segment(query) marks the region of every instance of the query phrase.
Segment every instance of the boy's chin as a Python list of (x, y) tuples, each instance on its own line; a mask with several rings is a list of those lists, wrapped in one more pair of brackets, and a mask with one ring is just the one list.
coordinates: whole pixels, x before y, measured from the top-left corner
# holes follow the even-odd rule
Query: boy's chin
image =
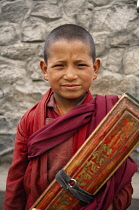
[(73, 96), (68, 96), (64, 98), (67, 100), (74, 100), (72, 101), (76, 100), (74, 101), (79, 100), (80, 100), (85, 96), (85, 92), (84, 94), (75, 96), (71, 95)]
[(71, 92), (73, 93), (68, 93), (64, 94), (66, 93), (56, 94), (54, 93), (56, 99), (60, 98), (58, 99), (60, 100), (64, 101), (62, 100), (69, 101), (67, 100), (71, 101), (75, 101), (76, 102), (77, 101), (78, 102), (85, 96), (86, 92), (80, 93), (76, 93), (75, 95), (75, 92)]

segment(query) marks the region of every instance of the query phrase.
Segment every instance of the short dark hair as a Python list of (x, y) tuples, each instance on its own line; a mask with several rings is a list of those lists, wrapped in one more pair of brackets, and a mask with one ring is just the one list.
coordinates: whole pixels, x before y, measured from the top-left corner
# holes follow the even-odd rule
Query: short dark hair
[(90, 48), (90, 54), (93, 60), (94, 63), (96, 59), (96, 53), (95, 46), (93, 38), (89, 32), (87, 30), (80, 26), (72, 24), (64, 24), (66, 25), (62, 25), (52, 30), (48, 36), (45, 42), (44, 51), (44, 60), (47, 64), (47, 60), (49, 56), (49, 49), (50, 45), (56, 41), (63, 39), (65, 39), (69, 41), (76, 40), (82, 40), (80, 41), (87, 43)]

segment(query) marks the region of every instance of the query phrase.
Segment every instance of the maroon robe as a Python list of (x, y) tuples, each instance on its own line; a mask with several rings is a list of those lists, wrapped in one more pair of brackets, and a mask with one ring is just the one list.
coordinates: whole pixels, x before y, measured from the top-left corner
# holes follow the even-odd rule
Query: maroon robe
[[(42, 128), (41, 132), (45, 124), (46, 114), (46, 106), (51, 96), (52, 92), (50, 89), (44, 96), (41, 101), (32, 108), (23, 116), (19, 125), (18, 124), (18, 129), (15, 142), (15, 148), (13, 157), (13, 161), (8, 174), (7, 185), (6, 190), (5, 205), (4, 209), (7, 210), (15, 209), (18, 210), (28, 210), (29, 208), (46, 188), (49, 184), (50, 179), (48, 179), (49, 172), (49, 168), (48, 163), (49, 155), (51, 155), (52, 151), (58, 147), (60, 148), (63, 144), (65, 144), (70, 136), (64, 137), (64, 141), (55, 147), (56, 148), (51, 147), (52, 149), (48, 148), (48, 152), (42, 149), (42, 145), (46, 142), (46, 138), (42, 144), (38, 144), (38, 140), (31, 142), (32, 137), (29, 137), (37, 131)], [(137, 169), (135, 162), (128, 158), (122, 165), (111, 179), (107, 183), (97, 194), (95, 198), (92, 203), (82, 209), (91, 210), (101, 209), (106, 210), (113, 201), (114, 197), (117, 197), (116, 205), (121, 202), (125, 205), (128, 205), (125, 201), (128, 198), (131, 202), (131, 196), (132, 192), (130, 192), (131, 186), (131, 178)], [(91, 94), (88, 92), (85, 100), (82, 105), (78, 106), (78, 108), (75, 107), (71, 112), (64, 116), (65, 121), (70, 118), (74, 111), (77, 115), (77, 119), (80, 112), (80, 108), (86, 111), (84, 116), (80, 115), (81, 117), (85, 116), (84, 125), (79, 129), (80, 126), (73, 132), (74, 138), (72, 149), (72, 154), (74, 154), (91, 132), (112, 107), (117, 100), (117, 97), (113, 96), (108, 97), (107, 101), (105, 97), (100, 97), (99, 102), (97, 100), (97, 96), (95, 103), (92, 101), (93, 110), (91, 107), (89, 101), (92, 100)], [(54, 133), (53, 126), (50, 130), (50, 127), (55, 125), (60, 126), (59, 121), (61, 117), (58, 117), (55, 121), (48, 126), (50, 133), (48, 140), (53, 138)], [(122, 197), (123, 203), (117, 194), (122, 191), (124, 188), (124, 192)], [(65, 134), (62, 135), (62, 129), (60, 134), (58, 135), (65, 136)], [(32, 158), (30, 162), (28, 159), (28, 156)], [(53, 113), (49, 113), (53, 118)], [(88, 121), (85, 120), (88, 119), (90, 115), (90, 120)], [(89, 110), (83, 107), (89, 107)], [(119, 210), (125, 209), (125, 206), (121, 209)], [(123, 187), (126, 186), (127, 190)], [(98, 112), (95, 110), (101, 110)], [(33, 158), (35, 156), (38, 158)], [(64, 165), (66, 164), (64, 161)], [(74, 115), (73, 118), (74, 121)]]

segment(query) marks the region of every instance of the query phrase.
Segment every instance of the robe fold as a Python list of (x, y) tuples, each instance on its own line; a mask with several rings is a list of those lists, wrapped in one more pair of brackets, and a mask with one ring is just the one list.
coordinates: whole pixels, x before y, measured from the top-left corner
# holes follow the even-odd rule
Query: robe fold
[[(69, 147), (66, 145), (71, 145), (71, 157), (83, 143), (112, 107), (118, 99), (118, 97), (113, 95), (107, 96), (97, 96), (93, 99), (90, 92), (88, 92), (82, 104), (76, 107), (68, 113), (62, 116), (57, 116), (54, 114), (54, 110), (50, 110), (46, 109), (48, 101), (49, 101), (53, 93), (51, 88), (42, 98), (38, 103), (29, 110), (26, 113), (22, 118), (17, 128), (17, 132), (15, 140), (15, 146), (12, 164), (8, 173), (4, 206), (4, 210), (10, 210), (14, 209), (19, 210), (28, 210), (53, 179), (50, 172), (54, 161), (49, 161), (52, 155), (54, 159), (55, 152), (64, 150)], [(80, 209), (93, 210), (104, 210), (108, 208), (113, 201), (116, 210), (123, 210), (127, 208), (131, 201), (132, 188), (131, 185), (131, 179), (137, 168), (136, 163), (129, 157), (121, 166), (113, 176), (97, 194), (93, 202), (86, 206)], [(55, 169), (54, 174), (64, 166), (69, 161), (63, 159)], [(46, 117), (53, 117), (57, 118), (47, 125), (45, 125)], [(73, 135), (73, 140), (72, 145), (69, 140)], [(128, 199), (128, 203), (124, 201)], [(121, 209), (117, 206), (122, 206)]]

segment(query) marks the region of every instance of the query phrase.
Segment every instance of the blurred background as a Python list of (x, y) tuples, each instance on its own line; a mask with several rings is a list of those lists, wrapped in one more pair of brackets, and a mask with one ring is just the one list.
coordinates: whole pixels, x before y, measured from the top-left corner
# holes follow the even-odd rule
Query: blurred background
[[(97, 55), (101, 60), (101, 68), (98, 77), (91, 88), (92, 94), (116, 94), (120, 96), (125, 92), (128, 92), (139, 99), (139, 14), (137, 11), (137, 1), (133, 0), (71, 0), (1, 0), (0, 3), (0, 200), (0, 209), (2, 209), (3, 201), (3, 196), (5, 189), (5, 181), (12, 156), (16, 126), (23, 114), (32, 106), (39, 101), (42, 95), (48, 90), (49, 86), (43, 79), (39, 65), (40, 60), (43, 59), (43, 53), (44, 41), (49, 32), (54, 28), (62, 24), (69, 23), (77, 24), (87, 29), (93, 35), (96, 45)], [(139, 172), (137, 172), (133, 178), (134, 191), (132, 204), (129, 210), (135, 210), (139, 209)], [(137, 162), (139, 167), (139, 146), (130, 154)]]

